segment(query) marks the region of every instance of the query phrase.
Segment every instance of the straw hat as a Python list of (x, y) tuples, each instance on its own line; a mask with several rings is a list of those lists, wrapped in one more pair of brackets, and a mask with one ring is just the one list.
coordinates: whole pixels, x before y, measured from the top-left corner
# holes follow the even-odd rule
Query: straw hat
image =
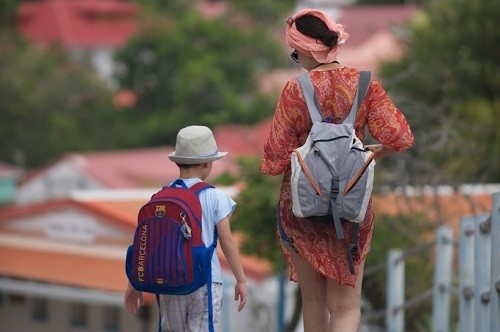
[(223, 157), (228, 153), (219, 151), (214, 137), (212, 132), (209, 127), (194, 125), (181, 129), (178, 134), (176, 140), (175, 151), (174, 151), (168, 155), (169, 159), (174, 162), (180, 164), (199, 164), (214, 161)]

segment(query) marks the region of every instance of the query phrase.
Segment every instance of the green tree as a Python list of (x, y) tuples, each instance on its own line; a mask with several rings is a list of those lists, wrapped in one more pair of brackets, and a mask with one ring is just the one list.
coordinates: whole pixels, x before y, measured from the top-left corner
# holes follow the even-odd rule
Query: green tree
[(413, 181), (431, 183), (496, 182), (500, 181), (500, 148), (500, 115), (500, 68), (498, 60), (500, 56), (500, 6), (486, 0), (441, 0), (431, 2), (424, 12), (418, 16), (409, 29), (407, 49), (401, 61), (383, 65), (382, 72), (389, 90), (397, 95), (398, 103), (404, 110), (415, 133), (415, 144), (408, 154), (410, 156), (404, 169), (412, 176)]
[(374, 5), (393, 4), (404, 4), (409, 3), (416, 4), (421, 3), (426, 1), (424, 0), (410, 0), (412, 1), (404, 0), (358, 0), (356, 3), (360, 5)]
[(245, 236), (241, 248), (243, 253), (254, 254), (267, 259), (272, 262), (277, 272), (283, 263), (278, 241), (276, 235), (276, 212), (281, 181), (281, 177), (274, 177), (264, 176), (259, 169), (260, 159), (255, 157), (246, 157), (239, 160), (240, 170), (239, 179), (247, 185), (237, 197), (238, 206), (234, 214), (234, 229), (242, 232)]
[(113, 146), (110, 127), (115, 126), (118, 119), (111, 106), (111, 94), (104, 84), (83, 64), (75, 64), (62, 52), (56, 50), (44, 51), (31, 47), (11, 34), (0, 33), (0, 160), (15, 162), (17, 158), (25, 159), (25, 166), (37, 166), (59, 156), (64, 152), (102, 148)]
[(170, 19), (150, 18), (140, 33), (118, 52), (116, 58), (122, 70), (117, 76), (121, 88), (133, 90), (138, 98), (137, 106), (127, 112), (129, 118), (144, 136), (143, 144), (150, 145), (172, 143), (179, 128), (191, 123), (198, 123), (214, 127), (221, 123), (255, 123), (269, 116), (273, 110), (275, 101), (268, 96), (259, 93), (256, 79), (258, 75), (285, 62), (282, 49), (276, 41), (263, 30), (256, 27), (250, 29), (225, 19), (204, 20), (197, 12), (190, 11)]
[(146, 19), (151, 16), (158, 15), (158, 14), (163, 15), (170, 14), (168, 15), (175, 16), (181, 14), (194, 6), (197, 0), (167, 0), (169, 1), (161, 0), (131, 0), (134, 2), (140, 7)]
[(15, 24), (16, 19), (16, 15), (18, 7), (22, 0), (4, 0), (0, 2), (0, 30), (7, 29), (13, 29)]
[(258, 22), (259, 25), (263, 24), (270, 27), (277, 25), (282, 28), (286, 19), (285, 15), (291, 13), (297, 1), (293, 0), (272, 1), (264, 0), (241, 1), (237, 0), (229, 0), (232, 9), (236, 14), (243, 15), (247, 15), (251, 17), (253, 21)]

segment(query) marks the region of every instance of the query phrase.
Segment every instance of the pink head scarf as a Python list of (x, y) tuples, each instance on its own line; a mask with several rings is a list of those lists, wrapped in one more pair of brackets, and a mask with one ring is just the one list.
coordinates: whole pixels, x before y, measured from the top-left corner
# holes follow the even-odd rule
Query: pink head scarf
[[(292, 16), (287, 22), (288, 24), (286, 30), (286, 43), (292, 48), (297, 50), (301, 53), (312, 56), (317, 61), (321, 63), (328, 63), (335, 60), (339, 51), (340, 45), (344, 44), (349, 37), (349, 34), (344, 31), (345, 26), (337, 23), (330, 17), (321, 11), (314, 9), (303, 9)], [(306, 36), (297, 30), (295, 21), (302, 16), (308, 14), (318, 17), (325, 23), (329, 29), (338, 33), (338, 44), (331, 48), (325, 45), (319, 40)]]

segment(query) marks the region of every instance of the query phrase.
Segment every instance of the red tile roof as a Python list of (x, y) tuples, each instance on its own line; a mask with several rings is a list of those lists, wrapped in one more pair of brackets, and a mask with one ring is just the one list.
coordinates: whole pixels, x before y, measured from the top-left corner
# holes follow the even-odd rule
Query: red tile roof
[(178, 168), (166, 157), (173, 149), (172, 147), (160, 147), (156, 148), (148, 148), (128, 150), (94, 152), (75, 155), (75, 158), (83, 158), (85, 163), (84, 167), (90, 176), (95, 178), (109, 188), (125, 188), (152, 187), (164, 184), (169, 179), (178, 176)]
[[(126, 150), (120, 150), (79, 153), (70, 153), (52, 163), (31, 172), (23, 179), (23, 183), (27, 183), (55, 165), (61, 163), (69, 163), (107, 188), (147, 188), (158, 187), (178, 177), (178, 167), (168, 159), (167, 155), (175, 149), (171, 147), (155, 147), (153, 148), (142, 148)], [(236, 174), (238, 170), (237, 160), (238, 156), (260, 156), (271, 125), (271, 118), (253, 126), (239, 125), (228, 125), (219, 127), (213, 131), (220, 151), (230, 152), (226, 157), (214, 162), (209, 181), (226, 172)]]
[(122, 292), (126, 289), (127, 281), (124, 271), (124, 259), (99, 258), (83, 254), (77, 255), (71, 253), (42, 250), (25, 249), (8, 246), (0, 245), (0, 275), (8, 277), (44, 282), (61, 285), (87, 288), (107, 291)]
[(105, 1), (99, 0), (44, 0), (35, 2), (25, 2), (20, 5), (18, 15), (18, 26), (21, 33), (34, 42), (46, 46), (58, 41), (62, 46), (71, 48), (78, 47), (84, 48), (105, 47), (117, 47), (125, 43), (137, 30), (138, 6), (119, 0), (109, 0)]
[(263, 152), (263, 147), (268, 136), (271, 124), (271, 119), (267, 119), (253, 126), (231, 125), (225, 125), (217, 128), (214, 133), (217, 142), (220, 150), (228, 151), (235, 156), (261, 156)]

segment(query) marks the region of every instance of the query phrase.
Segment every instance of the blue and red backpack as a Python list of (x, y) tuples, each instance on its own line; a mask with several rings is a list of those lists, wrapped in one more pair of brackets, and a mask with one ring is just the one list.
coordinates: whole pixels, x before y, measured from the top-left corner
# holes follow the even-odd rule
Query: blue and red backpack
[(127, 276), (132, 286), (139, 291), (157, 294), (157, 299), (159, 294), (174, 295), (187, 295), (207, 284), (209, 312), (209, 331), (213, 331), (211, 279), (211, 259), (217, 244), (217, 232), (215, 231), (213, 244), (206, 248), (202, 238), (202, 218), (201, 205), (197, 195), (203, 190), (214, 186), (201, 181), (189, 188), (179, 179), (170, 185), (163, 188), (151, 197), (149, 201), (141, 207), (138, 213), (138, 224), (135, 231), (133, 244), (128, 248), (125, 267)]

